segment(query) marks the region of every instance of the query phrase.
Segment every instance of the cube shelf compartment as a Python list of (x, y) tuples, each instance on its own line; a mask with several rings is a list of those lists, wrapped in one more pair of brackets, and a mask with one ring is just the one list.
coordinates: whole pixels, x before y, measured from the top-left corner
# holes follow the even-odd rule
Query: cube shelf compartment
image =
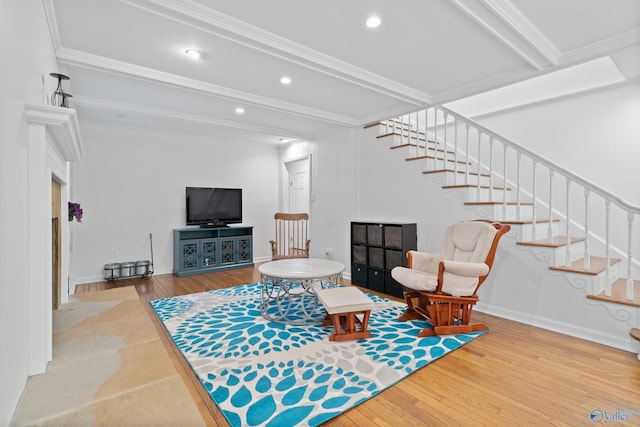
[(353, 284), (390, 295), (402, 298), (402, 286), (391, 277), (390, 271), (397, 266), (407, 266), (406, 251), (417, 249), (416, 223), (386, 223), (364, 222), (351, 222), (351, 280)]

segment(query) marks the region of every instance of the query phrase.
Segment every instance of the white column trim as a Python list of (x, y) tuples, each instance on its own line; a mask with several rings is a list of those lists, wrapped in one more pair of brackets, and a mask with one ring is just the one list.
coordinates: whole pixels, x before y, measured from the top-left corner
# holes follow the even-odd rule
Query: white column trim
[[(28, 371), (29, 375), (43, 373), (52, 359), (52, 301), (51, 232), (50, 228), (51, 214), (51, 182), (54, 177), (63, 184), (67, 184), (68, 162), (79, 160), (82, 156), (82, 146), (77, 118), (75, 110), (57, 107), (25, 105), (25, 113), (28, 125), (28, 180), (27, 191), (29, 231), (28, 236), (28, 317), (28, 340), (29, 352)], [(61, 282), (68, 282), (69, 240), (63, 238), (61, 244)], [(63, 294), (67, 289), (67, 295), (62, 296), (63, 302), (68, 300), (68, 287), (61, 286)], [(66, 205), (67, 196), (64, 190), (60, 200)], [(63, 237), (67, 228), (63, 222)]]

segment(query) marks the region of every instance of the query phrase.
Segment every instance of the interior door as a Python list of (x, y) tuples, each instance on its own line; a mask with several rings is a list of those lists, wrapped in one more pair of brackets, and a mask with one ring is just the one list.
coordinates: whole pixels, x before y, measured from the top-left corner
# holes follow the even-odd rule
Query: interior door
[(289, 194), (289, 212), (296, 213), (309, 213), (310, 187), (309, 183), (310, 171), (310, 159), (308, 157), (285, 164), (288, 172)]
[[(288, 178), (289, 184), (289, 213), (309, 213), (310, 203), (310, 191), (309, 186), (310, 178), (310, 161), (309, 156), (301, 159), (287, 163)], [(298, 248), (304, 248), (306, 242), (296, 241), (292, 240), (298, 240), (290, 236), (285, 236), (289, 243), (289, 247)], [(291, 233), (299, 237), (300, 233)]]

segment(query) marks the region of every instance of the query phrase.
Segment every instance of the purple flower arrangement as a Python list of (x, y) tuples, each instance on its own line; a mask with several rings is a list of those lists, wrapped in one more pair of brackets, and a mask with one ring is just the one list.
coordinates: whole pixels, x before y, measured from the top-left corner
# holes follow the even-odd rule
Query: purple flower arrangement
[(73, 221), (74, 217), (77, 221), (77, 222), (81, 222), (83, 215), (83, 210), (80, 204), (72, 202), (68, 202), (68, 215), (69, 221)]

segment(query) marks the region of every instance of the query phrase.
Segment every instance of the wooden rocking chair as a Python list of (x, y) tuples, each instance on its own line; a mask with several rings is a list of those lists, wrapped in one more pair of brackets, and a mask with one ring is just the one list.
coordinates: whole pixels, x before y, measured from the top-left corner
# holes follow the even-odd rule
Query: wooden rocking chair
[(272, 252), (272, 260), (295, 258), (308, 258), (310, 242), (308, 232), (308, 225), (309, 215), (306, 213), (277, 213), (274, 215), (275, 223), (275, 240), (270, 240)]
[(414, 251), (408, 251), (408, 267), (395, 267), (392, 271), (392, 277), (406, 288), (403, 292), (407, 305), (407, 311), (398, 319), (402, 321), (424, 318), (431, 322), (433, 326), (422, 329), (418, 337), (463, 333), (489, 329), (485, 324), (471, 322), (472, 307), (478, 302), (477, 290), (487, 277), (492, 267), (499, 239), (510, 230), (510, 226), (481, 220), (453, 224), (447, 230), (441, 255)]

